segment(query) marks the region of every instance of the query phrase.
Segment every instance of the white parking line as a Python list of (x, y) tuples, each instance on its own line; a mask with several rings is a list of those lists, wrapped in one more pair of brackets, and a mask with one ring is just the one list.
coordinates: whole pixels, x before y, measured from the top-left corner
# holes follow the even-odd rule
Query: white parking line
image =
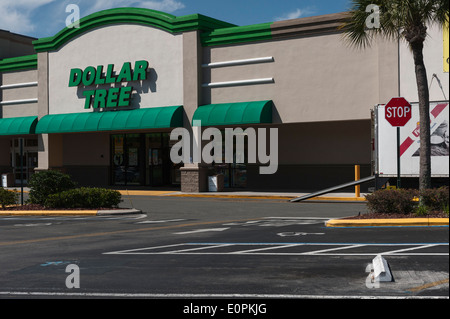
[(251, 253), (268, 250), (273, 250), (283, 248), (299, 246), (303, 245), (305, 244), (284, 244), (286, 245), (277, 246), (262, 248), (247, 250), (235, 252), (232, 254), (244, 254)]
[(417, 247), (408, 248), (397, 250), (392, 251), (388, 251), (381, 254), (384, 255), (397, 254), (397, 253), (406, 251), (422, 249), (422, 248), (426, 248), (438, 246), (437, 244), (427, 244), (429, 245), (425, 245)]
[(230, 245), (232, 244), (223, 244), (225, 245), (219, 244), (220, 245), (210, 246), (206, 246), (194, 248), (179, 250), (167, 252), (170, 254), (176, 254), (183, 253), (191, 251), (195, 251), (209, 249), (220, 247), (232, 246)]
[(320, 254), (326, 252), (334, 251), (339, 250), (349, 249), (353, 248), (367, 246), (364, 244), (359, 244), (355, 245), (352, 245), (341, 247), (334, 248), (328, 249), (319, 250), (311, 252), (305, 253), (303, 254), (307, 255)]
[[(253, 255), (276, 256), (374, 256), (379, 255), (404, 256), (448, 256), (449, 252), (425, 252), (419, 253), (411, 251), (433, 247), (444, 247), (450, 245), (446, 243), (422, 244), (406, 243), (390, 244), (382, 243), (378, 244), (368, 243), (183, 243), (179, 244), (142, 248), (104, 253), (105, 254), (118, 254), (155, 255)], [(370, 246), (372, 251), (354, 252), (335, 252), (337, 251), (348, 250)], [(414, 246), (406, 248), (386, 251), (385, 247), (400, 247), (404, 246)], [(303, 250), (296, 253), (295, 248), (299, 246), (312, 248), (308, 251)], [(224, 247), (236, 247), (227, 251), (214, 251), (215, 248), (221, 248)], [(293, 248), (295, 251), (284, 252), (276, 251), (285, 248)], [(255, 248), (242, 250), (241, 246), (255, 246)], [(321, 249), (313, 248), (318, 246), (318, 247), (328, 246), (332, 248)], [(173, 250), (172, 247), (187, 247), (184, 249), (179, 249)], [(376, 250), (372, 249), (375, 247), (381, 247)]]

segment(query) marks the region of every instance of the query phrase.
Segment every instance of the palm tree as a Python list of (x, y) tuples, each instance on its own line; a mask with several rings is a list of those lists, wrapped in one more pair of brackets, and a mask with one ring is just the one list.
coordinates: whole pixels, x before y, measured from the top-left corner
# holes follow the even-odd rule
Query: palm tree
[(431, 156), (430, 133), (429, 92), (427, 75), (423, 55), (424, 43), (427, 37), (427, 27), (435, 23), (442, 26), (449, 21), (449, 0), (351, 0), (352, 8), (347, 17), (340, 28), (352, 45), (361, 48), (367, 48), (377, 35), (393, 40), (402, 39), (406, 41), (413, 53), (419, 101), (420, 125), (420, 162), (419, 185), (420, 190), (431, 187)]

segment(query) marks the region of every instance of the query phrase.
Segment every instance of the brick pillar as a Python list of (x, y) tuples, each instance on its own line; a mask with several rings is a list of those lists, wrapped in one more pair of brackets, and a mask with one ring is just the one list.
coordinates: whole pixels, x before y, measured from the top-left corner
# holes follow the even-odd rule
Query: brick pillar
[(181, 173), (181, 191), (187, 193), (195, 193), (204, 192), (208, 191), (208, 168), (200, 166), (196, 164), (185, 164), (185, 166), (180, 169)]

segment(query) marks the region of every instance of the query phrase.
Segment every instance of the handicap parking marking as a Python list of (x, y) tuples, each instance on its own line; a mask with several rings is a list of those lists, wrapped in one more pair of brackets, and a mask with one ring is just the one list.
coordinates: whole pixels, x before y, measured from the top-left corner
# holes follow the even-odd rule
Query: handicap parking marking
[[(378, 255), (403, 256), (449, 256), (448, 247), (449, 243), (340, 243), (308, 243), (303, 243), (183, 243), (126, 250), (102, 253), (109, 255), (213, 255), (242, 255), (287, 256), (374, 256)], [(440, 247), (440, 251), (423, 252), (423, 248)], [(363, 250), (369, 247), (372, 249)]]

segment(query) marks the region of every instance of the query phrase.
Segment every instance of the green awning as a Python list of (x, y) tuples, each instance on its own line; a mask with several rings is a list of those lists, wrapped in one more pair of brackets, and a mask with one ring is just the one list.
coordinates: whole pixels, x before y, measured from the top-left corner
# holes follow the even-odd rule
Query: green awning
[(37, 116), (32, 116), (30, 117), (26, 117), (8, 118), (0, 119), (0, 136), (16, 135), (20, 135), (35, 134), (36, 125), (38, 120)]
[(178, 127), (183, 126), (183, 106), (172, 106), (170, 107), (146, 108), (140, 109), (120, 111), (94, 112), (48, 115), (39, 120), (36, 129), (36, 134), (66, 133), (106, 131), (129, 130), (167, 128)]
[(272, 112), (273, 102), (271, 100), (267, 101), (245, 102), (237, 103), (214, 104), (199, 106), (195, 112), (193, 118), (193, 122), (200, 120), (202, 126), (240, 125), (272, 123)]

